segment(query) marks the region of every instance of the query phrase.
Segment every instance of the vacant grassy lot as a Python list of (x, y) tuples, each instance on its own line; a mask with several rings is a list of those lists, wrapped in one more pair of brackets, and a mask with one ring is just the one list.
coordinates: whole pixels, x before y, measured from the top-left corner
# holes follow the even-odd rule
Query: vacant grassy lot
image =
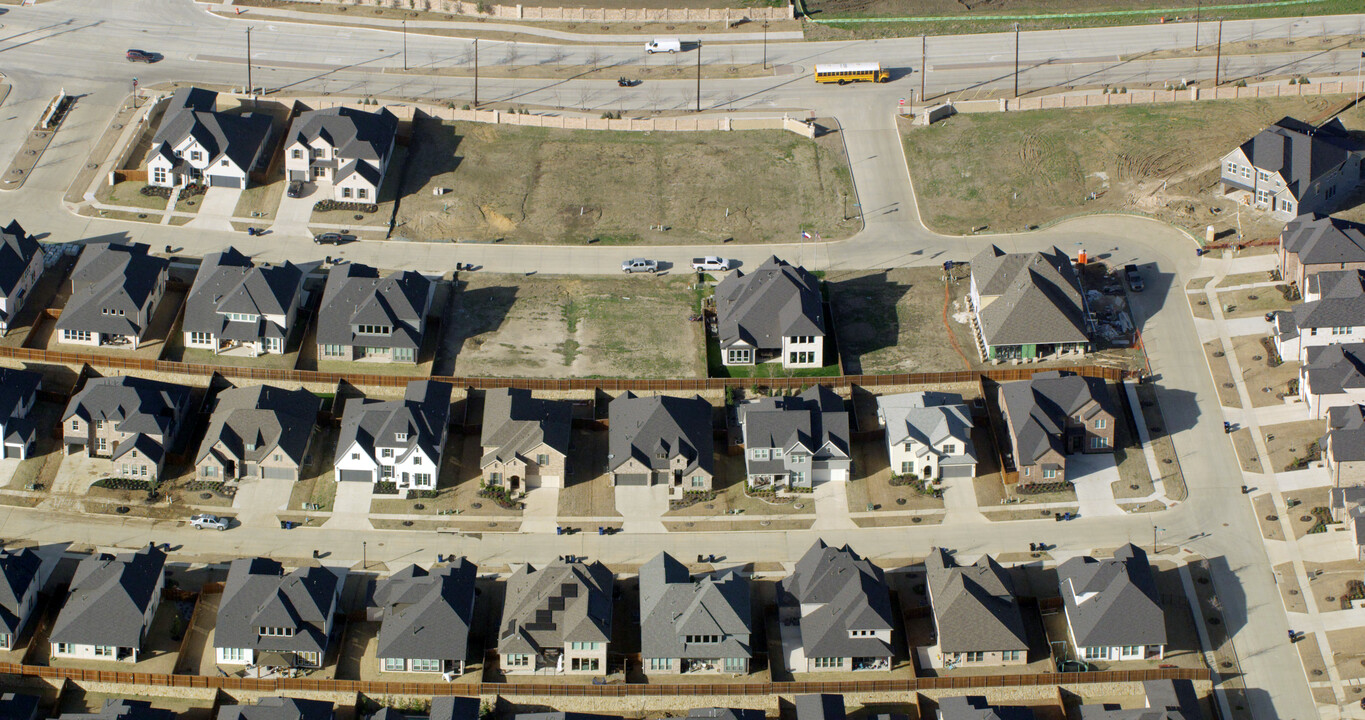
[[(837, 133), (813, 142), (783, 130), (700, 133), (569, 131), (426, 120), (415, 124), (411, 146), (425, 149), (406, 165), (395, 235), (424, 240), (501, 240), (514, 242), (675, 244), (682, 242), (759, 242), (796, 239), (801, 228), (817, 231), (825, 238), (846, 237), (858, 227), (855, 221), (842, 221), (844, 197), (850, 194), (850, 178)], [(450, 189), (445, 195), (432, 195), (436, 188)]]
[[(993, 231), (1016, 231), (1081, 212), (1143, 212), (1194, 231), (1212, 223), (1219, 232), (1235, 227), (1234, 204), (1214, 197), (1220, 156), (1286, 114), (1312, 121), (1340, 101), (1328, 97), (1206, 102), (1088, 109), (959, 115), (926, 128), (903, 125), (906, 150), (924, 219), (932, 229), (960, 234), (985, 224)], [(1342, 114), (1343, 123), (1354, 129), (1365, 127), (1365, 109), (1356, 108)], [(1279, 227), (1246, 226), (1250, 216), (1241, 214), (1248, 237), (1272, 236)]]
[(448, 347), (456, 348), (455, 371), (458, 375), (514, 377), (704, 377), (705, 371), (704, 347), (701, 324), (687, 320), (698, 304), (690, 285), (691, 276), (629, 276), (604, 278), (500, 276), (480, 273), (460, 282), (454, 313), (447, 319)]
[[(840, 272), (828, 274), (826, 278), (833, 314), (838, 320), (835, 327), (846, 372), (859, 374), (965, 370), (967, 364), (954, 348), (953, 339), (944, 323), (945, 289), (941, 269), (929, 267), (870, 272)], [(975, 349), (969, 344), (960, 349), (975, 360)], [(964, 283), (956, 283), (953, 290), (955, 295)]]
[(167, 198), (156, 196), (142, 195), (141, 190), (148, 184), (141, 181), (133, 181), (129, 180), (113, 185), (102, 183), (96, 193), (97, 200), (106, 204), (140, 208), (161, 212), (165, 210), (168, 203)]

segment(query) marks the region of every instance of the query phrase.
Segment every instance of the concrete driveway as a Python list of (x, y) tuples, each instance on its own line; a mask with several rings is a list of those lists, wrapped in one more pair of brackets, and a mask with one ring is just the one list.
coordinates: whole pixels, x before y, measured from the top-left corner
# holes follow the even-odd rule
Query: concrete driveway
[(234, 215), (236, 207), (242, 193), (241, 189), (221, 187), (209, 187), (201, 198), (199, 211), (196, 217), (187, 225), (199, 229), (206, 229), (232, 231), (231, 219)]
[[(111, 476), (113, 468), (109, 460), (90, 457), (83, 452), (63, 457), (53, 483), (52, 492), (58, 494), (85, 495), (93, 482), (99, 479)], [(65, 449), (58, 452), (65, 453)]]
[(330, 183), (325, 186), (310, 182), (304, 185), (304, 196), (297, 198), (290, 198), (287, 193), (283, 193), (276, 214), (276, 218), (270, 229), (275, 233), (301, 236), (310, 236), (308, 226), (315, 203), (322, 199), (331, 197)]
[(1068, 456), (1066, 471), (1075, 488), (1081, 517), (1093, 517), (1123, 515), (1125, 513), (1115, 503), (1112, 487), (1112, 483), (1120, 479), (1113, 455), (1109, 453), (1079, 454)]
[(233, 499), (233, 508), (237, 513), (238, 524), (244, 527), (279, 528), (277, 513), (288, 509), (288, 505), (295, 481), (287, 480), (268, 480), (256, 478), (242, 480)]
[(826, 530), (831, 529), (852, 529), (857, 527), (850, 517), (846, 488), (846, 483), (840, 482), (826, 481), (815, 486), (812, 493), (816, 512), (816, 519), (812, 529)]
[(555, 533), (555, 527), (558, 523), (558, 503), (560, 488), (554, 487), (542, 487), (531, 490), (525, 497), (525, 508), (520, 533)]
[(616, 510), (624, 517), (623, 532), (632, 533), (661, 533), (665, 531), (661, 518), (668, 509), (668, 487), (663, 485), (654, 486), (616, 486), (615, 491)]
[(343, 528), (359, 530), (373, 530), (369, 520), (370, 506), (373, 494), (373, 485), (368, 482), (350, 482), (340, 481), (337, 485), (332, 517), (323, 525), (329, 529)]

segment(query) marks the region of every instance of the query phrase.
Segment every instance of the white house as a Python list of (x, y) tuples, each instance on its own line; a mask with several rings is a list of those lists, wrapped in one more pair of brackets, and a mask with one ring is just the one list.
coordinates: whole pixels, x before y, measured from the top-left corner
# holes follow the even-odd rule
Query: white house
[(964, 404), (960, 395), (935, 392), (916, 392), (893, 395), (878, 396), (877, 401), (878, 423), (886, 429), (886, 439), (891, 472), (902, 475), (913, 475), (932, 480), (959, 478), (972, 479), (975, 475), (977, 459), (971, 434), (973, 425), (970, 409)]
[(217, 93), (188, 86), (177, 90), (170, 100), (153, 140), (147, 163), (147, 184), (162, 187), (180, 187), (191, 183), (242, 189), (249, 185), (249, 176), (267, 157), (266, 149), (272, 121), (268, 115), (250, 113), (238, 114), (224, 113), (216, 111)]
[(385, 108), (375, 113), (347, 107), (302, 112), (293, 123), (287, 136), (285, 167), (289, 180), (310, 181), (325, 187), (330, 186), (333, 199), (344, 202), (375, 203), (393, 154), (398, 122), (395, 116)]
[(29, 292), (36, 283), (44, 268), (44, 257), (37, 241), (26, 232), (15, 219), (0, 232), (0, 335), (6, 334), (28, 297)]
[(393, 482), (399, 490), (436, 489), (447, 437), (452, 387), (448, 384), (423, 380), (409, 382), (403, 400), (380, 401), (362, 398), (346, 402), (334, 465), (336, 479), (346, 482)]
[(817, 368), (825, 365), (824, 349), (826, 330), (819, 280), (804, 268), (791, 265), (773, 256), (750, 272), (734, 271), (716, 285), (715, 296), (719, 342), (723, 365), (750, 365), (777, 360), (785, 368)]
[(165, 552), (150, 544), (139, 551), (120, 555), (100, 554), (87, 557), (77, 565), (70, 586), (70, 594), (52, 627), (50, 638), (52, 658), (135, 662), (160, 603), (165, 581)]
[(1322, 271), (1306, 277), (1303, 295), (1304, 302), (1288, 310), (1274, 313), (1276, 347), (1281, 359), (1287, 362), (1306, 362), (1307, 348), (1365, 340), (1365, 271), (1355, 270)]

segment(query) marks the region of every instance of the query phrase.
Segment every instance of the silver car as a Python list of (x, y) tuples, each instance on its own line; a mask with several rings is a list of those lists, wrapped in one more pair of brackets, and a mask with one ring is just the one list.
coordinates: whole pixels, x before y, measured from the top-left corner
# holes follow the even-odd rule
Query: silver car
[(621, 268), (624, 273), (648, 272), (652, 274), (658, 272), (658, 264), (656, 260), (638, 258), (623, 261)]
[(201, 514), (191, 517), (190, 523), (196, 530), (209, 528), (221, 531), (226, 530), (229, 526), (229, 520), (212, 514)]

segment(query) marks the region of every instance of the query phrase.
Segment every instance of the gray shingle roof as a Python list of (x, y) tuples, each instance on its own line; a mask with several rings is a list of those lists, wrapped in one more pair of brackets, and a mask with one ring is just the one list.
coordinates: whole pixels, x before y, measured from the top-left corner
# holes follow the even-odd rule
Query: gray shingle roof
[(100, 554), (81, 560), (72, 578), (70, 594), (51, 631), (51, 642), (87, 645), (107, 645), (136, 648), (142, 645), (145, 612), (154, 600), (164, 568), (166, 554), (151, 544), (135, 552), (118, 555)]
[[(403, 400), (382, 401), (364, 398), (353, 399), (345, 404), (342, 425), (337, 445), (338, 451), (343, 451), (357, 441), (372, 454), (376, 447), (398, 448), (397, 459), (401, 460), (418, 447), (433, 461), (442, 453), (441, 443), (449, 417), (452, 388), (450, 384), (426, 380), (408, 382)], [(407, 440), (397, 440), (399, 433), (407, 433)]]
[(115, 423), (115, 428), (121, 432), (159, 436), (167, 443), (177, 431), (177, 424), (182, 421), (191, 401), (191, 389), (185, 386), (132, 376), (118, 376), (105, 378), (89, 378), (81, 390), (68, 403), (62, 417), (63, 423), (77, 416), (88, 422), (100, 420)]
[[(661, 553), (641, 567), (639, 579), (642, 657), (699, 659), (751, 657), (750, 635), (752, 619), (749, 580), (732, 573), (692, 580), (686, 568), (669, 554)], [(719, 635), (723, 638), (720, 643), (689, 647), (683, 642), (686, 635)]]
[(1365, 324), (1365, 271), (1349, 270), (1345, 271), (1325, 271), (1309, 276), (1307, 280), (1308, 294), (1319, 296), (1320, 299), (1302, 303), (1293, 307), (1291, 311), (1296, 329), (1300, 331), (1311, 328), (1357, 327)]
[[(737, 408), (746, 448), (783, 448), (788, 453), (799, 444), (818, 459), (834, 457), (848, 457), (850, 453), (849, 419), (843, 398), (825, 385), (816, 385), (797, 396), (768, 397), (740, 404)], [(751, 473), (767, 471), (758, 466), (764, 462), (745, 459)], [(776, 458), (767, 462), (780, 468), (784, 461)]]
[(234, 248), (229, 247), (223, 251), (205, 256), (186, 300), (183, 328), (185, 332), (205, 332), (230, 339), (253, 340), (268, 336), (284, 337), (273, 325), (262, 320), (254, 322), (230, 321), (225, 313), (286, 316), (299, 301), (305, 274), (303, 269), (288, 261), (281, 264), (256, 264)]
[(1308, 347), (1306, 351), (1306, 363), (1304, 367), (1308, 382), (1307, 392), (1316, 395), (1328, 395), (1341, 393), (1350, 390), (1365, 388), (1365, 343), (1350, 343)]
[[(144, 244), (122, 245), (107, 243), (95, 243), (85, 246), (71, 275), (72, 293), (57, 322), (57, 328), (141, 337), (148, 328), (136, 324), (137, 312), (152, 301), (155, 290), (166, 274), (169, 266), (166, 259), (148, 255), (148, 246)], [(148, 308), (150, 320), (152, 308)]]
[(429, 572), (414, 565), (378, 582), (374, 596), (375, 604), (384, 610), (377, 645), (377, 657), (382, 658), (432, 659), (464, 661), (467, 654), (467, 643), (474, 601), (476, 566), (462, 557), (451, 564)]
[(1365, 461), (1365, 406), (1359, 405), (1328, 407), (1327, 416), (1327, 432), (1334, 462)]
[(993, 245), (980, 252), (971, 262), (973, 280), (981, 297), (997, 297), (977, 313), (985, 341), (990, 346), (1087, 342), (1084, 296), (1069, 257), (1060, 249), (1044, 252), (1010, 254)]
[(531, 452), (542, 443), (567, 456), (572, 430), (572, 405), (568, 401), (534, 398), (529, 390), (513, 388), (488, 389), (485, 397), (480, 444), (485, 451), (480, 464), (482, 468), (495, 461), (508, 461)]
[(177, 720), (177, 713), (169, 709), (153, 708), (149, 701), (121, 699), (106, 699), (103, 706), (99, 712), (91, 713), (64, 713), (59, 716), (59, 720)]
[[(432, 282), (418, 272), (398, 271), (381, 278), (377, 269), (362, 264), (349, 263), (330, 269), (318, 315), (317, 328), (317, 344), (350, 346), (420, 348), (433, 288)], [(352, 331), (357, 325), (379, 325), (393, 328), (391, 335), (359, 335)]]
[[(218, 393), (207, 431), (195, 459), (196, 464), (204, 459), (221, 442), (233, 462), (258, 462), (274, 452), (282, 452), (297, 464), (302, 463), (321, 405), (321, 399), (304, 389), (288, 390), (268, 384), (226, 389)], [(249, 444), (255, 449), (247, 450)]]
[(764, 720), (765, 716), (764, 711), (757, 709), (747, 709), (712, 707), (704, 707), (702, 708), (691, 708), (688, 712), (687, 717), (699, 720)]
[(542, 712), (538, 713), (521, 713), (513, 716), (514, 720), (621, 720), (621, 716), (595, 714), (576, 712)]
[(720, 346), (726, 348), (741, 342), (763, 350), (782, 349), (782, 337), (801, 336), (823, 337), (826, 333), (818, 278), (803, 268), (791, 265), (773, 256), (747, 274), (737, 269), (716, 285), (715, 296)]
[(666, 396), (639, 397), (628, 391), (611, 401), (609, 408), (609, 446), (608, 469), (614, 471), (632, 457), (657, 471), (669, 469), (669, 459), (681, 455), (689, 461), (684, 473), (700, 468), (709, 473), (714, 471), (712, 420), (712, 405), (700, 396), (689, 398)]
[(429, 720), (479, 720), (480, 699), (476, 697), (437, 696), (432, 698), (429, 713)]
[[(39, 242), (27, 234), (17, 220), (14, 220), (0, 232), (0, 296), (7, 297), (11, 294), (33, 260), (40, 252)], [(0, 318), (5, 317), (0, 313)]]
[(507, 580), (504, 607), (498, 638), (498, 649), (501, 654), (540, 654), (546, 649), (560, 650), (566, 642), (611, 642), (614, 577), (602, 563), (567, 563), (561, 560), (553, 562), (539, 569), (529, 565), (520, 568)]
[(1058, 567), (1059, 584), (1069, 624), (1080, 647), (1110, 647), (1140, 645), (1164, 645), (1167, 640), (1166, 626), (1152, 570), (1144, 551), (1130, 543), (1117, 549), (1112, 559), (1097, 560), (1090, 557), (1070, 558)]
[(951, 653), (978, 651), (1026, 651), (1028, 647), (1025, 626), (1009, 573), (989, 556), (983, 556), (975, 565), (960, 567), (942, 548), (932, 550), (925, 562), (927, 581), (931, 597), (939, 644), (943, 651)]
[(231, 114), (215, 112), (217, 93), (197, 88), (180, 88), (172, 97), (152, 142), (153, 151), (164, 153), (192, 135), (210, 156), (209, 166), (217, 165), (220, 158), (225, 155), (244, 171), (250, 171), (259, 160), (271, 128), (271, 117), (257, 113)]
[(296, 142), (310, 143), (322, 136), (335, 149), (338, 156), (344, 159), (361, 159), (378, 161), (382, 164), (394, 141), (398, 125), (397, 118), (386, 108), (373, 112), (344, 107), (304, 111), (294, 121), (287, 136), (287, 145)]
[(1000, 389), (1002, 409), (1009, 419), (1011, 432), (1017, 442), (1015, 462), (1020, 466), (1031, 465), (1051, 448), (1066, 455), (1066, 448), (1063, 440), (1067, 417), (1073, 417), (1092, 400), (1098, 404), (1087, 413), (1088, 418), (1101, 411), (1115, 415), (1109, 406), (1108, 395), (1100, 386), (1102, 381), (1073, 374), (1063, 374), (1058, 371), (1034, 373), (1031, 380), (1002, 383)]
[(797, 563), (792, 575), (780, 582), (779, 595), (787, 605), (819, 605), (823, 606), (802, 616), (800, 622), (802, 645), (806, 657), (890, 657), (893, 653), (889, 644), (875, 637), (849, 637), (849, 630), (891, 630), (893, 625), (889, 593), (882, 569), (857, 554), (846, 545), (840, 548), (829, 547), (820, 539)]
[(1365, 262), (1365, 226), (1336, 218), (1314, 214), (1305, 214), (1297, 217), (1287, 223), (1281, 232), (1281, 245), (1285, 252), (1297, 256), (1301, 264), (1306, 265)]
[(258, 700), (255, 705), (225, 705), (220, 707), (216, 720), (331, 720), (334, 712), (333, 703), (320, 700), (274, 697), (265, 697)]
[(43, 560), (34, 552), (26, 548), (0, 552), (0, 629), (13, 636), (17, 636), (29, 620), (19, 615), (20, 607), (24, 599), (38, 581)]
[(40, 700), (39, 696), (30, 694), (7, 692), (0, 695), (0, 720), (37, 720)]
[(1239, 146), (1250, 163), (1258, 169), (1273, 173), (1280, 173), (1295, 196), (1300, 196), (1300, 189), (1345, 162), (1354, 146), (1337, 119), (1318, 128), (1290, 117), (1284, 117)]
[(1199, 704), (1192, 682), (1188, 680), (1151, 680), (1142, 682), (1147, 707), (1126, 709), (1110, 705), (1082, 705), (1077, 708), (1080, 720), (1202, 720), (1204, 716)]
[(797, 720), (845, 720), (846, 716), (843, 696), (834, 694), (807, 694), (794, 697), (794, 707)]
[(20, 406), (28, 403), (34, 396), (42, 382), (42, 375), (36, 372), (11, 368), (0, 368), (0, 418), (6, 424), (14, 418)]
[[(220, 648), (244, 648), (259, 651), (325, 653), (328, 644), (325, 627), (346, 570), (316, 566), (299, 568), (285, 574), (279, 562), (268, 558), (235, 558), (230, 565), (215, 625), (214, 646)], [(291, 637), (258, 635), (260, 627), (292, 628), (296, 633)]]
[(971, 435), (973, 423), (970, 411), (958, 394), (935, 392), (915, 392), (878, 396), (877, 401), (878, 413), (885, 426), (888, 441), (892, 446), (914, 441), (922, 446), (937, 447), (949, 439), (961, 443), (965, 449), (965, 456), (974, 462), (976, 455)]
[(958, 696), (939, 698), (939, 716), (941, 720), (1033, 720), (1035, 716), (1031, 709), (1021, 706), (991, 706), (984, 696)]

